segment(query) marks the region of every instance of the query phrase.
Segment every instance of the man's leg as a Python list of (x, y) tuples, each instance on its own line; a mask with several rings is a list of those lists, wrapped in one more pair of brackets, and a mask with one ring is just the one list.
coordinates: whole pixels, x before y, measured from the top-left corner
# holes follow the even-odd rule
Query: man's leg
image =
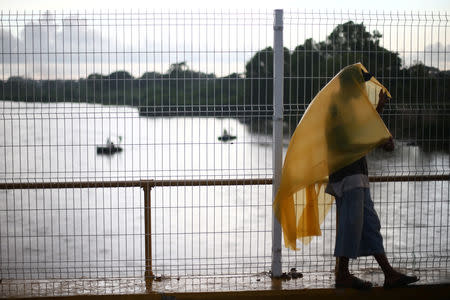
[(390, 264), (385, 254), (384, 253), (382, 254), (375, 254), (374, 257), (378, 263), (382, 270), (385, 276), (385, 277), (389, 277), (393, 276), (396, 272), (392, 266)]
[(347, 257), (338, 257), (337, 264), (336, 277), (336, 281), (340, 280), (344, 280), (344, 279), (349, 277), (350, 276), (349, 267), (349, 258)]
[(361, 241), (360, 250), (361, 251), (360, 255), (364, 255), (373, 254), (373, 255), (380, 266), (385, 276), (385, 280), (384, 287), (395, 287), (409, 284), (418, 280), (417, 276), (407, 276), (395, 270), (389, 262), (384, 252), (383, 241), (380, 231), (381, 227), (379, 219), (374, 207), (373, 202), (371, 198), (369, 189), (366, 189), (365, 193), (364, 210), (364, 222)]
[(380, 266), (385, 276), (385, 280), (384, 285), (385, 288), (392, 288), (404, 286), (419, 280), (417, 276), (408, 276), (397, 271), (391, 266), (385, 254), (377, 254), (373, 255)]
[(349, 271), (349, 257), (338, 257), (338, 265), (336, 273), (335, 284), (336, 288), (352, 288), (362, 290), (369, 289), (372, 287), (372, 283), (360, 279), (353, 275)]

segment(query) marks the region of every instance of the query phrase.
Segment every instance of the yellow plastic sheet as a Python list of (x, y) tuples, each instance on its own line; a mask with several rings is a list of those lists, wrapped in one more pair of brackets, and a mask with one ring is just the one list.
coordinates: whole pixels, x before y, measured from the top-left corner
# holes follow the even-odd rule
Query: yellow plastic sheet
[(274, 202), (274, 212), (282, 227), (286, 246), (292, 249), (297, 249), (297, 239), (301, 239), (304, 244), (309, 243), (312, 237), (321, 235), (320, 226), (331, 208), (334, 198), (324, 193), (329, 174), (363, 157), (372, 149), (388, 140), (391, 135), (375, 108), (378, 102), (380, 89), (384, 91), (390, 97), (389, 92), (372, 76), (369, 81), (365, 81), (363, 73), (367, 76), (368, 72), (362, 64), (358, 63), (344, 68), (319, 92), (309, 105), (297, 127), (290, 141), (284, 162), (280, 186)]

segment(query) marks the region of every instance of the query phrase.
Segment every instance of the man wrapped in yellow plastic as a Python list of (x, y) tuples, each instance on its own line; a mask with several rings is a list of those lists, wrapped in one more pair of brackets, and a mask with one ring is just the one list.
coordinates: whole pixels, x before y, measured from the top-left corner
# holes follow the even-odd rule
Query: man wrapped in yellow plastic
[(330, 176), (330, 182), (326, 188), (326, 192), (336, 197), (339, 222), (336, 241), (335, 256), (340, 257), (336, 278), (336, 287), (369, 288), (373, 285), (350, 274), (348, 268), (349, 258), (367, 255), (374, 255), (385, 274), (385, 287), (394, 287), (408, 284), (418, 280), (416, 276), (407, 276), (397, 272), (390, 265), (385, 255), (379, 228), (379, 221), (370, 198), (367, 166), (364, 156), (374, 148), (382, 144), (388, 150), (393, 150), (393, 138), (379, 115), (390, 94), (360, 63), (342, 69), (317, 95), (310, 104), (297, 127), (290, 142), (283, 167), (280, 186), (274, 204), (274, 212), (282, 227), (286, 246), (297, 250), (296, 240), (300, 239), (305, 244), (309, 243), (312, 237), (321, 235), (320, 227), (333, 202), (333, 197), (325, 197), (324, 188)]

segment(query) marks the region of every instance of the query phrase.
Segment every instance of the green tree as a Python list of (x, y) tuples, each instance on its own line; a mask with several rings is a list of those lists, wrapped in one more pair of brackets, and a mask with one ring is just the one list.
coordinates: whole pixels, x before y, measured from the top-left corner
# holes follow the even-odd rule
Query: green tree
[[(246, 65), (245, 79), (246, 77), (245, 86), (245, 90), (246, 104), (259, 115), (262, 114), (266, 114), (271, 112), (273, 104), (273, 78), (274, 74), (273, 63), (273, 57), (274, 53), (272, 47), (268, 47), (257, 52)], [(290, 54), (288, 49), (284, 47), (284, 76), (288, 78), (290, 69), (289, 66)], [(285, 94), (284, 99), (284, 103), (287, 98)], [(287, 84), (285, 84), (286, 89)]]

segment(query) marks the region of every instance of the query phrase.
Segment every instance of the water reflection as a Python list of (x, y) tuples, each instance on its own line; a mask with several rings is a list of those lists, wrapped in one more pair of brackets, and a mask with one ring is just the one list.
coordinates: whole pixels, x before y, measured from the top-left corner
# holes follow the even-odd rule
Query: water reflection
[[(270, 178), (272, 174), (272, 134), (253, 134), (239, 120), (228, 118), (142, 118), (134, 108), (78, 104), (34, 104), (2, 102), (0, 129), (0, 180), (5, 181), (63, 181), (165, 179), (195, 179)], [(0, 190), (0, 277), (13, 279), (140, 277), (144, 275), (144, 258), (143, 193), (140, 188), (107, 188), (98, 189), (22, 190)], [(160, 187), (152, 189), (152, 243), (154, 273), (170, 275), (203, 275), (254, 274), (270, 270), (271, 252), (272, 186), (205, 186), (201, 187)], [(382, 183), (372, 184), (372, 193), (382, 224), (386, 250), (396, 260), (439, 262), (442, 257), (448, 257), (449, 181), (445, 182)], [(369, 155), (369, 168), (372, 174), (407, 175), (411, 174), (448, 173), (450, 169), (449, 155), (441, 153), (424, 153), (417, 147), (399, 143), (394, 153), (388, 154), (376, 151)], [(335, 218), (333, 209), (323, 224), (323, 235), (298, 252), (283, 250), (284, 269), (301, 266), (301, 271), (328, 271), (332, 268)], [(123, 136), (123, 152), (112, 156), (97, 156), (96, 146), (103, 143), (108, 136)], [(238, 137), (232, 142), (222, 143), (216, 139), (224, 130)]]

